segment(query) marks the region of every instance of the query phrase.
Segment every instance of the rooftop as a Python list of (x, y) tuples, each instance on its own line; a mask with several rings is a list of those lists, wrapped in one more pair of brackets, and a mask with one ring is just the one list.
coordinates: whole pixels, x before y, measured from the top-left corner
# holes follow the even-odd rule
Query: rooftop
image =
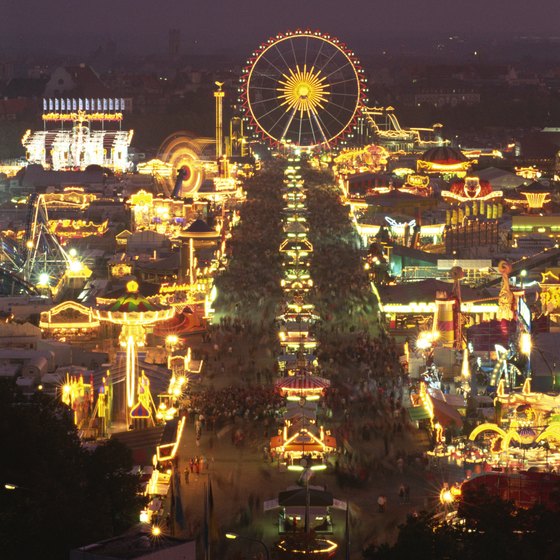
[[(132, 532), (110, 539), (89, 545), (73, 550), (70, 556), (71, 560), (78, 559), (98, 558), (117, 559), (128, 559), (141, 558), (155, 553), (155, 552), (186, 545), (191, 545), (192, 549), (192, 556), (188, 554), (182, 554), (181, 557), (194, 559), (194, 541), (186, 541), (161, 534), (156, 538), (152, 537), (150, 533), (141, 529), (137, 529)], [(178, 557), (173, 553), (173, 558)]]

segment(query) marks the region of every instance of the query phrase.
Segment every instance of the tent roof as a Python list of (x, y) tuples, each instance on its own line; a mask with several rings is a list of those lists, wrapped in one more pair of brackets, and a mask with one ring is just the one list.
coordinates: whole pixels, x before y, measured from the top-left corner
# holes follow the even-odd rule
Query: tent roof
[[(306, 506), (306, 492), (304, 488), (299, 489), (281, 491), (278, 496), (279, 506)], [(319, 506), (328, 507), (333, 505), (333, 495), (328, 492), (311, 488), (309, 488), (309, 506)]]

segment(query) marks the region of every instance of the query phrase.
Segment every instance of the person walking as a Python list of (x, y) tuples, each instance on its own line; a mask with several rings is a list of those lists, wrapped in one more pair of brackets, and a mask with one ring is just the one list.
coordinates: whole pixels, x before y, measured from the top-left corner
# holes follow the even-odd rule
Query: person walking
[(387, 500), (385, 496), (383, 495), (379, 495), (377, 501), (379, 514), (385, 512)]
[(401, 483), (398, 494), (400, 503), (403, 504), (405, 501), (405, 485)]

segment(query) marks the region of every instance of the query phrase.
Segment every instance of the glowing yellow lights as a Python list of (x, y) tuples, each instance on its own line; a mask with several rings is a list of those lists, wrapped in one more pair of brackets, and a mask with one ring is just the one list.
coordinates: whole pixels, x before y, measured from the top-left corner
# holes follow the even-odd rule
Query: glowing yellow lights
[(111, 113), (103, 112), (87, 113), (83, 111), (76, 111), (78, 112), (63, 113), (53, 112), (42, 114), (42, 120), (52, 122), (67, 122), (102, 121), (119, 122), (123, 120), (123, 115), (121, 112)]
[(450, 487), (448, 483), (444, 483), (439, 495), (440, 503), (445, 506), (451, 505), (454, 501), (460, 497), (462, 493), (460, 485), (457, 482)]
[(133, 335), (129, 335), (126, 340), (126, 370), (127, 368), (126, 377), (126, 395), (128, 408), (131, 408), (134, 404), (135, 397), (136, 371), (136, 362), (135, 339)]
[(138, 282), (137, 282), (134, 280), (129, 280), (131, 281), (127, 282), (126, 287), (127, 292), (132, 293), (137, 293), (139, 288)]
[(168, 335), (165, 340), (167, 345), (172, 346), (177, 345), (179, 340), (179, 337), (176, 335), (171, 335)]
[(69, 264), (69, 270), (74, 273), (81, 272), (83, 268), (83, 263), (77, 260), (71, 260)]
[(520, 335), (519, 344), (521, 353), (527, 356), (530, 356), (532, 348), (531, 334), (526, 332), (525, 332)]
[(152, 536), (157, 537), (161, 535), (161, 531), (162, 532), (160, 527), (156, 525), (154, 525), (151, 532), (152, 534)]
[(334, 542), (330, 540), (326, 539), (320, 539), (316, 541), (316, 545), (321, 547), (312, 550), (306, 549), (297, 549), (293, 547), (286, 541), (282, 541), (277, 545), (280, 550), (287, 551), (297, 554), (329, 554), (337, 549), (338, 545)]
[(301, 113), (312, 113), (316, 114), (318, 108), (323, 108), (323, 104), (329, 94), (324, 83), (326, 76), (320, 77), (321, 71), (312, 68), (308, 70), (305, 64), (303, 70), (297, 65), (295, 71), (289, 68), (289, 74), (283, 74), (284, 80), (280, 80), (279, 97), (284, 100), (281, 105), (286, 106), (286, 112), (295, 110)]
[(159, 462), (169, 461), (173, 459), (177, 452), (182, 436), (185, 424), (185, 417), (182, 417), (179, 422), (177, 430), (176, 440), (173, 443), (163, 444), (156, 447), (156, 457)]
[(419, 334), (416, 344), (417, 348), (421, 350), (426, 350), (429, 348), (431, 348), (435, 341), (439, 338), (440, 334), (438, 331), (424, 331)]

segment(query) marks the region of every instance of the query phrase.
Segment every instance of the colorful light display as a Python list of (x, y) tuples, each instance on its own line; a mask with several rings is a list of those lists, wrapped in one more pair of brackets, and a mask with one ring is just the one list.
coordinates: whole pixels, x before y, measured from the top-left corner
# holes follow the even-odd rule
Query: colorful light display
[(129, 410), (136, 404), (136, 381), (138, 365), (137, 352), (138, 347), (142, 347), (145, 342), (145, 327), (170, 319), (176, 311), (173, 307), (165, 306), (149, 301), (138, 293), (138, 285), (136, 281), (130, 281), (127, 285), (127, 294), (120, 298), (99, 306), (94, 310), (95, 314), (100, 321), (105, 321), (122, 326), (119, 338), (121, 347), (126, 348), (126, 402)]
[[(250, 59), (242, 77), (243, 84), (241, 92), (243, 104), (251, 121), (264, 137), (275, 143), (282, 143), (305, 147), (323, 146), (327, 148), (336, 140), (342, 136), (353, 123), (365, 96), (365, 79), (356, 57), (340, 41), (318, 32), (296, 31), (278, 35), (260, 46)], [(312, 61), (318, 60), (320, 55), (325, 61), (320, 69)]]

